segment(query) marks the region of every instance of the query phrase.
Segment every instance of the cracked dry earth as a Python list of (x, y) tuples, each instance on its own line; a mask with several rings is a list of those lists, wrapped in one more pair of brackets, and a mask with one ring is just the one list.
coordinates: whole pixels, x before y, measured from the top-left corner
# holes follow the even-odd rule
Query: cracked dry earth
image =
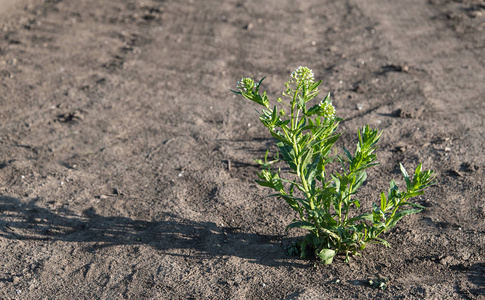
[[(4, 299), (421, 299), (485, 299), (485, 204), (484, 200), (485, 80), (485, 2), (477, 0), (346, 0), (338, 1), (294, 0), (163, 1), (103, 0), (0, 1), (0, 297)], [(378, 157), (381, 165), (372, 170), (359, 196), (367, 210), (392, 178), (399, 179), (399, 162), (412, 169), (420, 162), (437, 171), (439, 183), (416, 201), (428, 209), (405, 219), (385, 236), (393, 246), (389, 249), (373, 244), (347, 265), (340, 257), (330, 266), (315, 264), (315, 260), (286, 256), (283, 248), (304, 235), (301, 231), (283, 231), (296, 215), (280, 200), (266, 197), (270, 191), (255, 185), (257, 166), (252, 159), (261, 158), (273, 142), (260, 124), (253, 105), (230, 94), (240, 76), (266, 77), (265, 85), (271, 98), (278, 96), (290, 72), (300, 65), (311, 67), (317, 79), (323, 79), (322, 93), (331, 92), (338, 114), (346, 120), (341, 127), (346, 131), (338, 145), (353, 148), (356, 129), (367, 123), (383, 131)], [(389, 279), (386, 290), (372, 288), (367, 280), (382, 277)]]

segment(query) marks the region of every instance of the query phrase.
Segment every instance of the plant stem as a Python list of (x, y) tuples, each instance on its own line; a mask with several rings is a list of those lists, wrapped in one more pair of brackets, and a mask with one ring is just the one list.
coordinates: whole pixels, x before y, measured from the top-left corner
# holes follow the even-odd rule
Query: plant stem
[(309, 190), (307, 181), (303, 174), (301, 173), (300, 172), (300, 176), (302, 183), (303, 187), (305, 191), (306, 196), (310, 204), (310, 207), (312, 210), (315, 209), (314, 204), (314, 202), (311, 196), (310, 190)]
[(294, 93), (293, 98), (291, 102), (292, 109), (291, 110), (291, 120), (292, 130), (294, 130), (296, 129), (297, 121), (294, 117), (294, 114), (295, 104), (297, 109), (297, 114), (296, 118), (297, 120), (299, 111), (298, 106), (296, 102), (296, 99), (299, 91), (301, 87), (301, 83), (300, 83)]
[(342, 201), (339, 201), (339, 205), (338, 216), (338, 224), (340, 227), (341, 223), (341, 215)]
[(297, 113), (295, 122), (295, 126), (299, 125), (298, 124), (299, 113), (300, 111), (301, 110), (297, 109)]
[(349, 193), (348, 197), (348, 201), (346, 207), (346, 211), (344, 220), (344, 224), (347, 221), (348, 217), (349, 210), (351, 197), (352, 190), (353, 184), (354, 186), (355, 176), (354, 179), (353, 179), (351, 184), (350, 185)]

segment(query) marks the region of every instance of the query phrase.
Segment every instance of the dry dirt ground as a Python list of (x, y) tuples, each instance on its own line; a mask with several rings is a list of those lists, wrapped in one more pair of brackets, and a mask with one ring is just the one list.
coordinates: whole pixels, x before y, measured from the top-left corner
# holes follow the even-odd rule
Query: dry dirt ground
[[(2, 12), (0, 25), (0, 299), (468, 299), (485, 299), (485, 204), (484, 200), (485, 82), (485, 0), (344, 0), (340, 1), (292, 0), (146, 0), (23, 0)], [(252, 159), (261, 158), (273, 142), (258, 120), (252, 104), (229, 93), (241, 76), (264, 77), (269, 96), (278, 97), (291, 71), (301, 65), (313, 68), (316, 78), (325, 80), (322, 93), (331, 92), (345, 132), (338, 147), (355, 145), (357, 128), (367, 123), (384, 131), (378, 155), (381, 165), (372, 171), (359, 196), (367, 209), (392, 178), (400, 179), (399, 162), (412, 169), (420, 162), (437, 171), (439, 183), (416, 201), (428, 209), (406, 219), (385, 236), (393, 247), (371, 246), (348, 264), (339, 258), (330, 266), (315, 264), (315, 260), (287, 256), (283, 248), (304, 235), (301, 231), (285, 233), (284, 229), (296, 215), (282, 201), (265, 197), (269, 191), (255, 184), (257, 166)], [(367, 280), (380, 277), (389, 279), (386, 290), (372, 288)]]

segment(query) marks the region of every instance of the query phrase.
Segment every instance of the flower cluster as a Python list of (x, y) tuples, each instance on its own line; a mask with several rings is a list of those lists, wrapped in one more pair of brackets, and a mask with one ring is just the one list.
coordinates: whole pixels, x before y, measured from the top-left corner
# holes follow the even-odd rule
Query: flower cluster
[(326, 118), (333, 118), (335, 115), (335, 109), (331, 102), (327, 101), (321, 101), (319, 105), (320, 107), (320, 111), (318, 114)]
[(253, 79), (249, 78), (244, 78), (244, 77), (239, 81), (237, 82), (237, 86), (238, 90), (242, 93), (247, 93), (253, 90), (253, 88), (258, 86), (258, 83), (255, 84)]
[(309, 84), (314, 83), (314, 75), (312, 70), (307, 67), (303, 67), (301, 65), (300, 67), (293, 71), (291, 75), (291, 77), (295, 82), (299, 82), (301, 81), (304, 83)]

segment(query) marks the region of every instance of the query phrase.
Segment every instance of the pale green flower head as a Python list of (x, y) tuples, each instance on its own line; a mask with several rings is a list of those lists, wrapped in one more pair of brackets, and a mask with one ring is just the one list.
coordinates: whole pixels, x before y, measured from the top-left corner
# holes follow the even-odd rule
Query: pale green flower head
[(320, 107), (318, 114), (319, 115), (326, 118), (331, 118), (335, 117), (335, 109), (333, 105), (332, 105), (330, 101), (321, 101), (319, 105)]
[(306, 67), (304, 67), (300, 66), (300, 67), (293, 71), (291, 75), (291, 77), (296, 83), (301, 82), (308, 85), (314, 83), (314, 75), (312, 70)]
[(253, 79), (249, 78), (244, 78), (244, 77), (239, 81), (237, 82), (237, 86), (238, 90), (242, 93), (247, 93), (253, 90), (254, 87), (258, 85), (257, 83), (255, 84)]

